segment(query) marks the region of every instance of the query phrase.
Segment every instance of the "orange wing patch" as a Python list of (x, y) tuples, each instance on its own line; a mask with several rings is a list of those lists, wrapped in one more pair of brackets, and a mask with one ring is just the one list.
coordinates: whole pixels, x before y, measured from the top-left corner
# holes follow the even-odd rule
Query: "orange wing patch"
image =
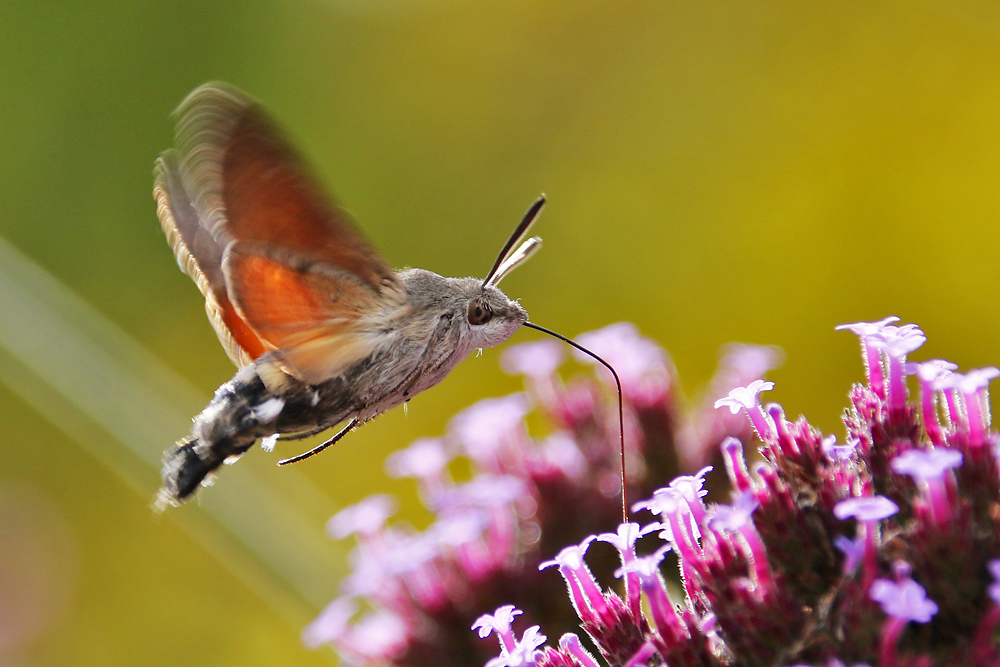
[(341, 276), (324, 265), (300, 269), (290, 262), (240, 251), (240, 244), (234, 244), (227, 252), (223, 264), (229, 294), (237, 310), (250, 328), (268, 347), (279, 348), (293, 375), (311, 384), (327, 381), (372, 352), (375, 339), (364, 333), (364, 316), (382, 309), (384, 302), (373, 290), (345, 271)]
[(219, 264), (219, 250), (210, 236), (199, 228), (199, 220), (183, 187), (178, 171), (176, 154), (169, 150), (156, 164), (154, 191), (161, 226), (180, 266), (194, 281), (206, 299), (205, 305), (209, 320), (228, 355), (238, 367), (244, 367), (269, 349), (239, 315), (227, 295)]
[(313, 385), (333, 377), (372, 352), (377, 338), (367, 322), (369, 317), (406, 307), (407, 295), (397, 275), (312, 176), (308, 166), (257, 102), (232, 87), (212, 82), (198, 88), (181, 104), (176, 134), (177, 149), (165, 152), (158, 161), (155, 191), (161, 223), (178, 260), (204, 294), (209, 318), (230, 358), (242, 368), (269, 350), (279, 349), (290, 373)]

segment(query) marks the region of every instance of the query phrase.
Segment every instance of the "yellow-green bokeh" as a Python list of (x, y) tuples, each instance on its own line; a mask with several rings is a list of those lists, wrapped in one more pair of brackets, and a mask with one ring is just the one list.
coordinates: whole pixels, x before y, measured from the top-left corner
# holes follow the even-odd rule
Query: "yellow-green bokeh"
[[(394, 266), (419, 266), (450, 275), (483, 275), (524, 208), (543, 190), (550, 202), (536, 229), (546, 248), (503, 284), (540, 323), (570, 334), (628, 319), (670, 350), (690, 396), (708, 381), (720, 346), (730, 341), (776, 344), (787, 352), (772, 398), (836, 434), (847, 390), (863, 374), (855, 339), (833, 325), (894, 314), (924, 327), (929, 341), (915, 358), (946, 357), (966, 368), (1000, 363), (1000, 267), (1000, 12), (985, 0), (905, 2), (666, 2), (510, 0), (88, 1), (0, 2), (0, 234), (195, 384), (206, 397), (233, 372), (204, 317), (200, 295), (176, 266), (158, 226), (150, 192), (152, 160), (173, 141), (169, 113), (192, 88), (210, 78), (229, 81), (265, 101)], [(42, 497), (43, 544), (69, 545), (61, 572), (70, 591), (39, 635), (17, 654), (23, 665), (330, 665), (329, 655), (301, 648), (297, 631), (167, 517), (155, 520), (147, 507), (154, 488), (138, 494), (0, 384), (0, 487), (21, 489), (16, 498)], [(300, 470), (329, 495), (330, 511), (382, 489), (416, 498), (409, 485), (384, 479), (382, 459), (414, 438), (441, 433), (449, 416), (476, 398), (508, 393), (520, 385), (499, 371), (496, 350), (462, 364), (445, 383), (350, 437)], [(258, 450), (262, 474), (280, 475)]]

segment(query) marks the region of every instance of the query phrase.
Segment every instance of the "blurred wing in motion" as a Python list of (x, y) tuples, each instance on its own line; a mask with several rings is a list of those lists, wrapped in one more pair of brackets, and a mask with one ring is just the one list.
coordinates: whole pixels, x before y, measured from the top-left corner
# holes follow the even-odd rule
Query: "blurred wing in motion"
[(157, 162), (154, 192), (161, 224), (180, 264), (204, 294), (209, 318), (230, 358), (242, 368), (268, 350), (280, 348), (290, 373), (311, 385), (331, 378), (371, 352), (373, 343), (362, 331), (366, 316), (405, 305), (406, 292), (395, 273), (350, 220), (348, 214), (329, 200), (302, 160), (258, 103), (232, 87), (212, 82), (196, 89), (178, 108), (177, 148), (164, 153)]

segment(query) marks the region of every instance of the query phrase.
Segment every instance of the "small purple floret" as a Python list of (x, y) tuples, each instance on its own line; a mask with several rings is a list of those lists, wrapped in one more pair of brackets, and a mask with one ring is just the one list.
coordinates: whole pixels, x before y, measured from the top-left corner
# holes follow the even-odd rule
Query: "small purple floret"
[(854, 456), (858, 443), (857, 439), (852, 439), (843, 444), (837, 444), (837, 439), (836, 435), (829, 435), (821, 440), (821, 447), (824, 453), (834, 462), (843, 461), (848, 461)]
[(526, 395), (519, 393), (500, 398), (485, 399), (462, 411), (452, 419), (450, 426), (451, 430), (473, 460), (482, 461), (494, 458), (500, 449), (514, 437), (520, 435), (524, 429), (524, 418), (530, 409)]
[(995, 604), (1000, 605), (1000, 559), (995, 559), (988, 562), (988, 568), (994, 582), (987, 587), (988, 594)]
[(866, 496), (849, 498), (838, 502), (834, 508), (834, 515), (839, 519), (843, 520), (853, 517), (860, 521), (877, 521), (895, 515), (899, 510), (898, 506), (891, 500), (883, 496)]
[(342, 510), (332, 517), (327, 524), (327, 531), (332, 537), (340, 539), (356, 533), (363, 535), (375, 533), (382, 529), (386, 520), (395, 513), (396, 499), (387, 495), (379, 494), (370, 496), (358, 503)]
[[(621, 381), (624, 394), (635, 404), (644, 405), (663, 400), (671, 388), (671, 365), (665, 351), (651, 340), (640, 335), (634, 324), (627, 322), (619, 322), (595, 331), (582, 334), (576, 339), (578, 343), (594, 352), (614, 367)], [(594, 358), (574, 350), (574, 356), (578, 361), (589, 364), (598, 364)], [(612, 376), (599, 366), (603, 378)]]
[(524, 633), (520, 641), (514, 639), (512, 647), (508, 649), (506, 645), (501, 644), (501, 655), (488, 661), (485, 667), (531, 667), (535, 665), (534, 657), (537, 647), (545, 642), (546, 637), (540, 633), (540, 626), (536, 625), (528, 628)]
[(750, 521), (750, 517), (759, 504), (752, 493), (742, 493), (736, 499), (733, 505), (719, 505), (715, 507), (713, 515), (709, 520), (709, 526), (716, 530), (730, 532), (742, 530)]
[(891, 358), (902, 358), (920, 348), (926, 341), (926, 335), (915, 325), (910, 324), (897, 327), (893, 326), (885, 326), (877, 333), (871, 336), (872, 343)]
[[(478, 631), (480, 638), (485, 638), (495, 632), (503, 643), (505, 637), (512, 637), (512, 631), (511, 627), (514, 617), (523, 613), (513, 605), (504, 605), (497, 608), (493, 614), (485, 614), (476, 619), (471, 629)], [(513, 642), (509, 647), (512, 648)]]
[(559, 639), (559, 645), (561, 649), (571, 655), (585, 667), (599, 667), (599, 664), (591, 654), (583, 648), (578, 635), (571, 633), (566, 633)]
[(728, 407), (732, 414), (737, 414), (741, 408), (745, 409), (760, 439), (767, 441), (775, 436), (774, 428), (758, 402), (757, 397), (759, 393), (773, 389), (775, 383), (762, 380), (756, 380), (746, 387), (740, 387), (732, 389), (727, 396), (716, 400), (714, 405), (716, 409)]
[(859, 322), (839, 325), (835, 327), (835, 330), (849, 330), (861, 337), (871, 336), (879, 333), (888, 325), (901, 319), (896, 316), (890, 316), (875, 322)]
[(445, 450), (443, 441), (439, 438), (422, 438), (415, 441), (407, 448), (390, 454), (386, 461), (386, 470), (392, 477), (409, 477), (421, 479), (439, 478), (447, 467), (450, 458)]
[(843, 535), (835, 537), (834, 546), (845, 555), (844, 568), (844, 572), (852, 572), (862, 560), (865, 549), (865, 540), (863, 536), (853, 540)]
[(553, 340), (540, 340), (513, 345), (505, 349), (501, 358), (501, 365), (504, 371), (512, 375), (523, 375), (530, 378), (543, 379), (553, 375), (562, 363), (564, 358), (564, 346), (561, 342)]
[(950, 373), (958, 368), (957, 364), (952, 363), (945, 360), (936, 359), (919, 362), (906, 362), (904, 369), (909, 374), (914, 374), (923, 382), (934, 382)]
[(870, 597), (881, 605), (884, 613), (895, 618), (922, 623), (927, 623), (938, 610), (938, 606), (934, 601), (927, 598), (925, 589), (912, 579), (907, 578), (897, 583), (887, 579), (878, 579), (872, 583), (869, 593)]
[(894, 458), (890, 464), (893, 471), (899, 474), (905, 474), (915, 478), (925, 480), (941, 477), (946, 471), (961, 466), (964, 457), (961, 452), (955, 450), (943, 448), (934, 448), (927, 450), (909, 450)]
[(728, 396), (717, 400), (715, 403), (716, 410), (722, 407), (728, 407), (732, 414), (737, 414), (741, 408), (749, 410), (757, 405), (757, 395), (763, 391), (768, 391), (774, 388), (774, 383), (762, 380), (756, 380), (746, 387), (735, 388), (729, 392)]

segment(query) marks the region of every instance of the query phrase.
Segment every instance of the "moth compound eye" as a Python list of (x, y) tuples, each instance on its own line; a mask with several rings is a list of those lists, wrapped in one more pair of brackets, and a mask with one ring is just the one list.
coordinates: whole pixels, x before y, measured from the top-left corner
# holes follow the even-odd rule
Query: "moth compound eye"
[(473, 302), (469, 304), (468, 316), (468, 320), (471, 325), (481, 325), (485, 324), (491, 320), (493, 316), (493, 312), (478, 302)]

